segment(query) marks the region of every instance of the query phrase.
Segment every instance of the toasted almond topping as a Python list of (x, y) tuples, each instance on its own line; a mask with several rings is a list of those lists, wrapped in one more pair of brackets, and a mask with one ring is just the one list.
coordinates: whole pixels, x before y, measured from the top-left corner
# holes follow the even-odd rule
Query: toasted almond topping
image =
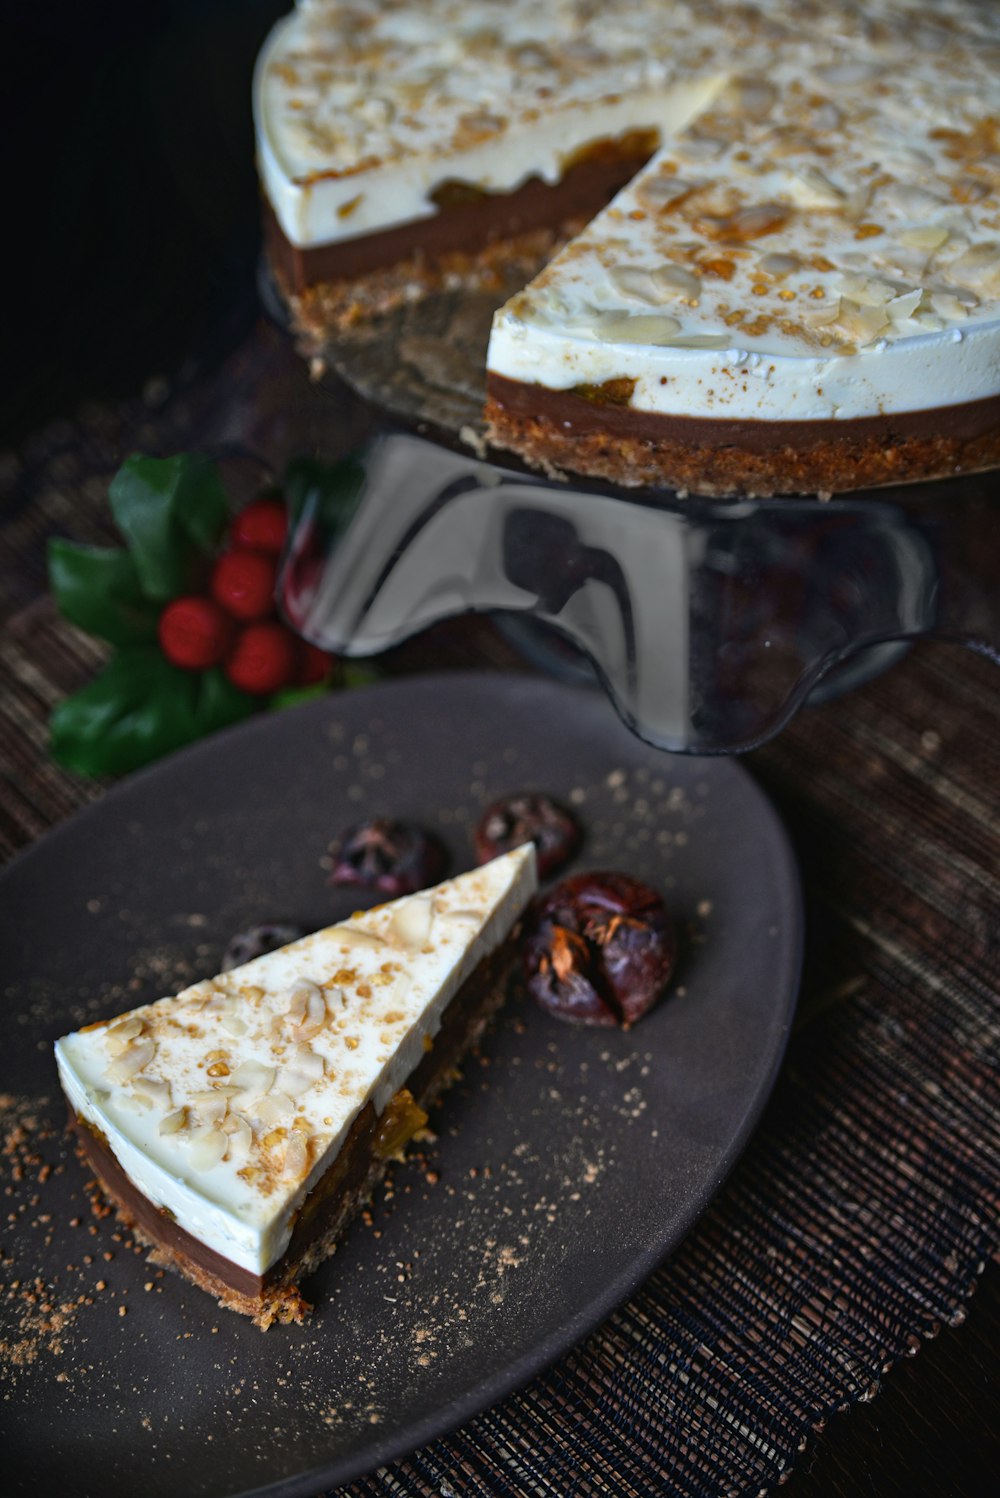
[(430, 935), (432, 919), (432, 907), (430, 898), (423, 895), (413, 895), (394, 912), (390, 925), (391, 934), (394, 940), (409, 948), (418, 950), (423, 947)]
[(285, 1152), (282, 1170), (283, 1176), (287, 1179), (297, 1180), (302, 1178), (308, 1170), (310, 1154), (309, 1143), (302, 1133), (296, 1131), (289, 1141)]
[(801, 269), (802, 263), (799, 257), (793, 253), (778, 252), (765, 255), (758, 262), (758, 270), (762, 273), (775, 279), (783, 279)]
[(890, 325), (889, 318), (883, 306), (862, 305), (846, 297), (841, 299), (840, 308), (836, 321), (847, 335), (860, 344), (869, 342)]
[(190, 1101), (191, 1105), (196, 1111), (199, 1118), (204, 1124), (214, 1124), (223, 1118), (226, 1112), (228, 1104), (227, 1098), (219, 1092), (214, 1090), (204, 1090), (192, 1094)]
[(148, 1039), (132, 1045), (112, 1062), (105, 1074), (110, 1083), (116, 1084), (126, 1081), (138, 1074), (153, 1059), (156, 1048), (153, 1041)]
[(295, 1104), (293, 1099), (283, 1092), (272, 1092), (253, 1105), (252, 1114), (264, 1124), (276, 1124), (295, 1112)]
[(273, 1085), (275, 1078), (275, 1067), (251, 1059), (241, 1063), (232, 1074), (230, 1080), (232, 1085), (246, 1091), (263, 1094), (267, 1093)]
[(973, 245), (948, 264), (947, 273), (949, 277), (982, 293), (990, 295), (1000, 295), (1000, 241), (984, 241)]
[(237, 1153), (241, 1155), (249, 1151), (253, 1141), (252, 1129), (247, 1119), (241, 1115), (237, 1114), (228, 1116), (223, 1127), (229, 1139), (230, 1153)]
[(677, 319), (664, 315), (643, 315), (613, 314), (601, 318), (594, 330), (598, 338), (607, 342), (620, 342), (659, 346), (675, 343), (682, 326)]
[(143, 1019), (132, 1014), (116, 1022), (107, 1028), (104, 1038), (107, 1044), (121, 1047), (141, 1034), (144, 1028), (144, 1023)]
[(203, 1172), (211, 1169), (223, 1159), (228, 1146), (228, 1137), (222, 1130), (213, 1126), (198, 1131), (193, 1137), (190, 1153), (190, 1162), (194, 1169)]
[(133, 1083), (133, 1090), (137, 1096), (165, 1108), (169, 1108), (171, 1103), (171, 1092), (169, 1084), (164, 1080), (138, 1076)]
[(338, 927), (335, 931), (337, 943), (342, 947), (356, 947), (377, 950), (385, 946), (384, 939), (372, 933), (349, 927)]
[(922, 288), (917, 288), (911, 291), (892, 298), (886, 305), (886, 311), (894, 323), (908, 320), (919, 307), (924, 294)]
[(943, 246), (949, 238), (949, 230), (940, 225), (926, 224), (903, 230), (898, 236), (900, 243), (908, 248), (915, 249), (931, 253)]
[(186, 1106), (182, 1106), (166, 1116), (159, 1125), (158, 1131), (160, 1135), (167, 1136), (177, 1133), (188, 1127), (188, 1111)]

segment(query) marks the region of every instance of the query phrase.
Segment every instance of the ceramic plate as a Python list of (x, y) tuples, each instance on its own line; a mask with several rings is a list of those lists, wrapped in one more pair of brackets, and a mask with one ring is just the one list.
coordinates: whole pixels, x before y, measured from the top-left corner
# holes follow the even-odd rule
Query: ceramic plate
[[(799, 983), (802, 919), (798, 877), (785, 835), (769, 802), (735, 761), (666, 757), (629, 735), (601, 694), (533, 678), (452, 674), (399, 680), (253, 721), (134, 776), (14, 862), (0, 879), (5, 1041), (0, 1051), (5, 1219), (0, 1231), (0, 1408), (5, 1492), (120, 1495), (316, 1494), (420, 1445), (505, 1395), (589, 1332), (678, 1244), (738, 1158), (776, 1077)], [(683, 933), (682, 960), (672, 995), (628, 1034), (571, 1027), (515, 1000), (431, 1119), (438, 1138), (395, 1174), (334, 1257), (305, 1287), (317, 1310), (308, 1325), (260, 1331), (173, 1276), (158, 1277), (110, 1218), (93, 1216), (82, 1167), (66, 1144), (50, 1043), (62, 1032), (216, 972), (229, 935), (260, 919), (294, 919), (310, 929), (344, 917), (360, 903), (355, 893), (330, 889), (323, 864), (328, 841), (349, 822), (378, 812), (417, 819), (449, 845), (452, 873), (471, 865), (471, 833), (484, 805), (502, 793), (530, 787), (547, 790), (574, 808), (587, 834), (577, 866), (622, 868), (662, 889)]]

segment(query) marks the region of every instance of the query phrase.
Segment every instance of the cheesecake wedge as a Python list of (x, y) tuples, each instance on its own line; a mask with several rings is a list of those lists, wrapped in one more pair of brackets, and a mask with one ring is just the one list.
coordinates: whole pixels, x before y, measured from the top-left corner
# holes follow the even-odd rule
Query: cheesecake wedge
[(426, 1109), (504, 996), (513, 943), (508, 940), (536, 886), (534, 847), (529, 845), (437, 886), (355, 916), (179, 993), (65, 1036), (56, 1043), (56, 1062), (81, 1150), (123, 1220), (153, 1249), (152, 1260), (175, 1269), (230, 1308), (253, 1317), (259, 1326), (301, 1320), (307, 1307), (297, 1289), (298, 1281), (331, 1254), (351, 1213), (426, 1119)]

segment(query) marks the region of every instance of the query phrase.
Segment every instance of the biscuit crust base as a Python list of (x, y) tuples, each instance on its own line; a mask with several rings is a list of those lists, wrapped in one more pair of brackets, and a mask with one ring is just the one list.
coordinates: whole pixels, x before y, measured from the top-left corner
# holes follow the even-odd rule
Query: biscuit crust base
[(125, 1173), (100, 1132), (71, 1112), (70, 1123), (79, 1151), (120, 1220), (136, 1238), (150, 1248), (149, 1262), (175, 1271), (215, 1298), (223, 1307), (251, 1317), (263, 1331), (276, 1322), (301, 1322), (311, 1308), (297, 1288), (298, 1282), (333, 1254), (346, 1226), (360, 1206), (367, 1202), (393, 1160), (401, 1160), (403, 1143), (426, 1122), (426, 1111), (457, 1075), (458, 1061), (480, 1038), (490, 1018), (506, 997), (515, 952), (511, 938), (481, 963), (445, 1011), (434, 1044), (380, 1117), (369, 1102), (359, 1113), (335, 1159), (299, 1208), (287, 1250), (263, 1276), (236, 1265), (198, 1240), (140, 1192)]
[(493, 446), (513, 451), (531, 465), (549, 473), (554, 469), (607, 480), (626, 487), (657, 487), (715, 497), (766, 497), (803, 494), (821, 495), (940, 478), (1000, 466), (1000, 396), (933, 410), (839, 421), (728, 420), (719, 418), (673, 417), (516, 381), (490, 373), (485, 414), (488, 440)]

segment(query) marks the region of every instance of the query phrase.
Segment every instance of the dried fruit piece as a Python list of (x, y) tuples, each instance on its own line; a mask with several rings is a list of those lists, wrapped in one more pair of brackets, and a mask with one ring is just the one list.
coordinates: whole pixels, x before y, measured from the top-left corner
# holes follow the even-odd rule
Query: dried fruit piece
[(354, 885), (381, 892), (391, 899), (420, 890), (439, 881), (444, 875), (447, 859), (443, 847), (432, 835), (415, 824), (388, 818), (376, 818), (348, 828), (330, 845), (329, 853), (334, 865), (329, 879), (332, 885)]
[(648, 886), (625, 874), (604, 871), (578, 875), (555, 886), (533, 909), (523, 951), (523, 967), (528, 990), (542, 1007), (557, 1017), (583, 1024), (629, 1027), (647, 1013), (666, 988), (676, 961), (676, 942), (672, 920), (660, 896)]
[(225, 972), (241, 966), (255, 958), (302, 938), (306, 933), (303, 928), (294, 924), (273, 922), (254, 925), (232, 937), (223, 956), (221, 971)]
[(546, 878), (571, 859), (580, 844), (581, 831), (578, 823), (569, 811), (544, 794), (525, 792), (500, 799), (487, 807), (473, 836), (477, 862), (483, 864), (530, 841), (535, 845), (539, 878)]

